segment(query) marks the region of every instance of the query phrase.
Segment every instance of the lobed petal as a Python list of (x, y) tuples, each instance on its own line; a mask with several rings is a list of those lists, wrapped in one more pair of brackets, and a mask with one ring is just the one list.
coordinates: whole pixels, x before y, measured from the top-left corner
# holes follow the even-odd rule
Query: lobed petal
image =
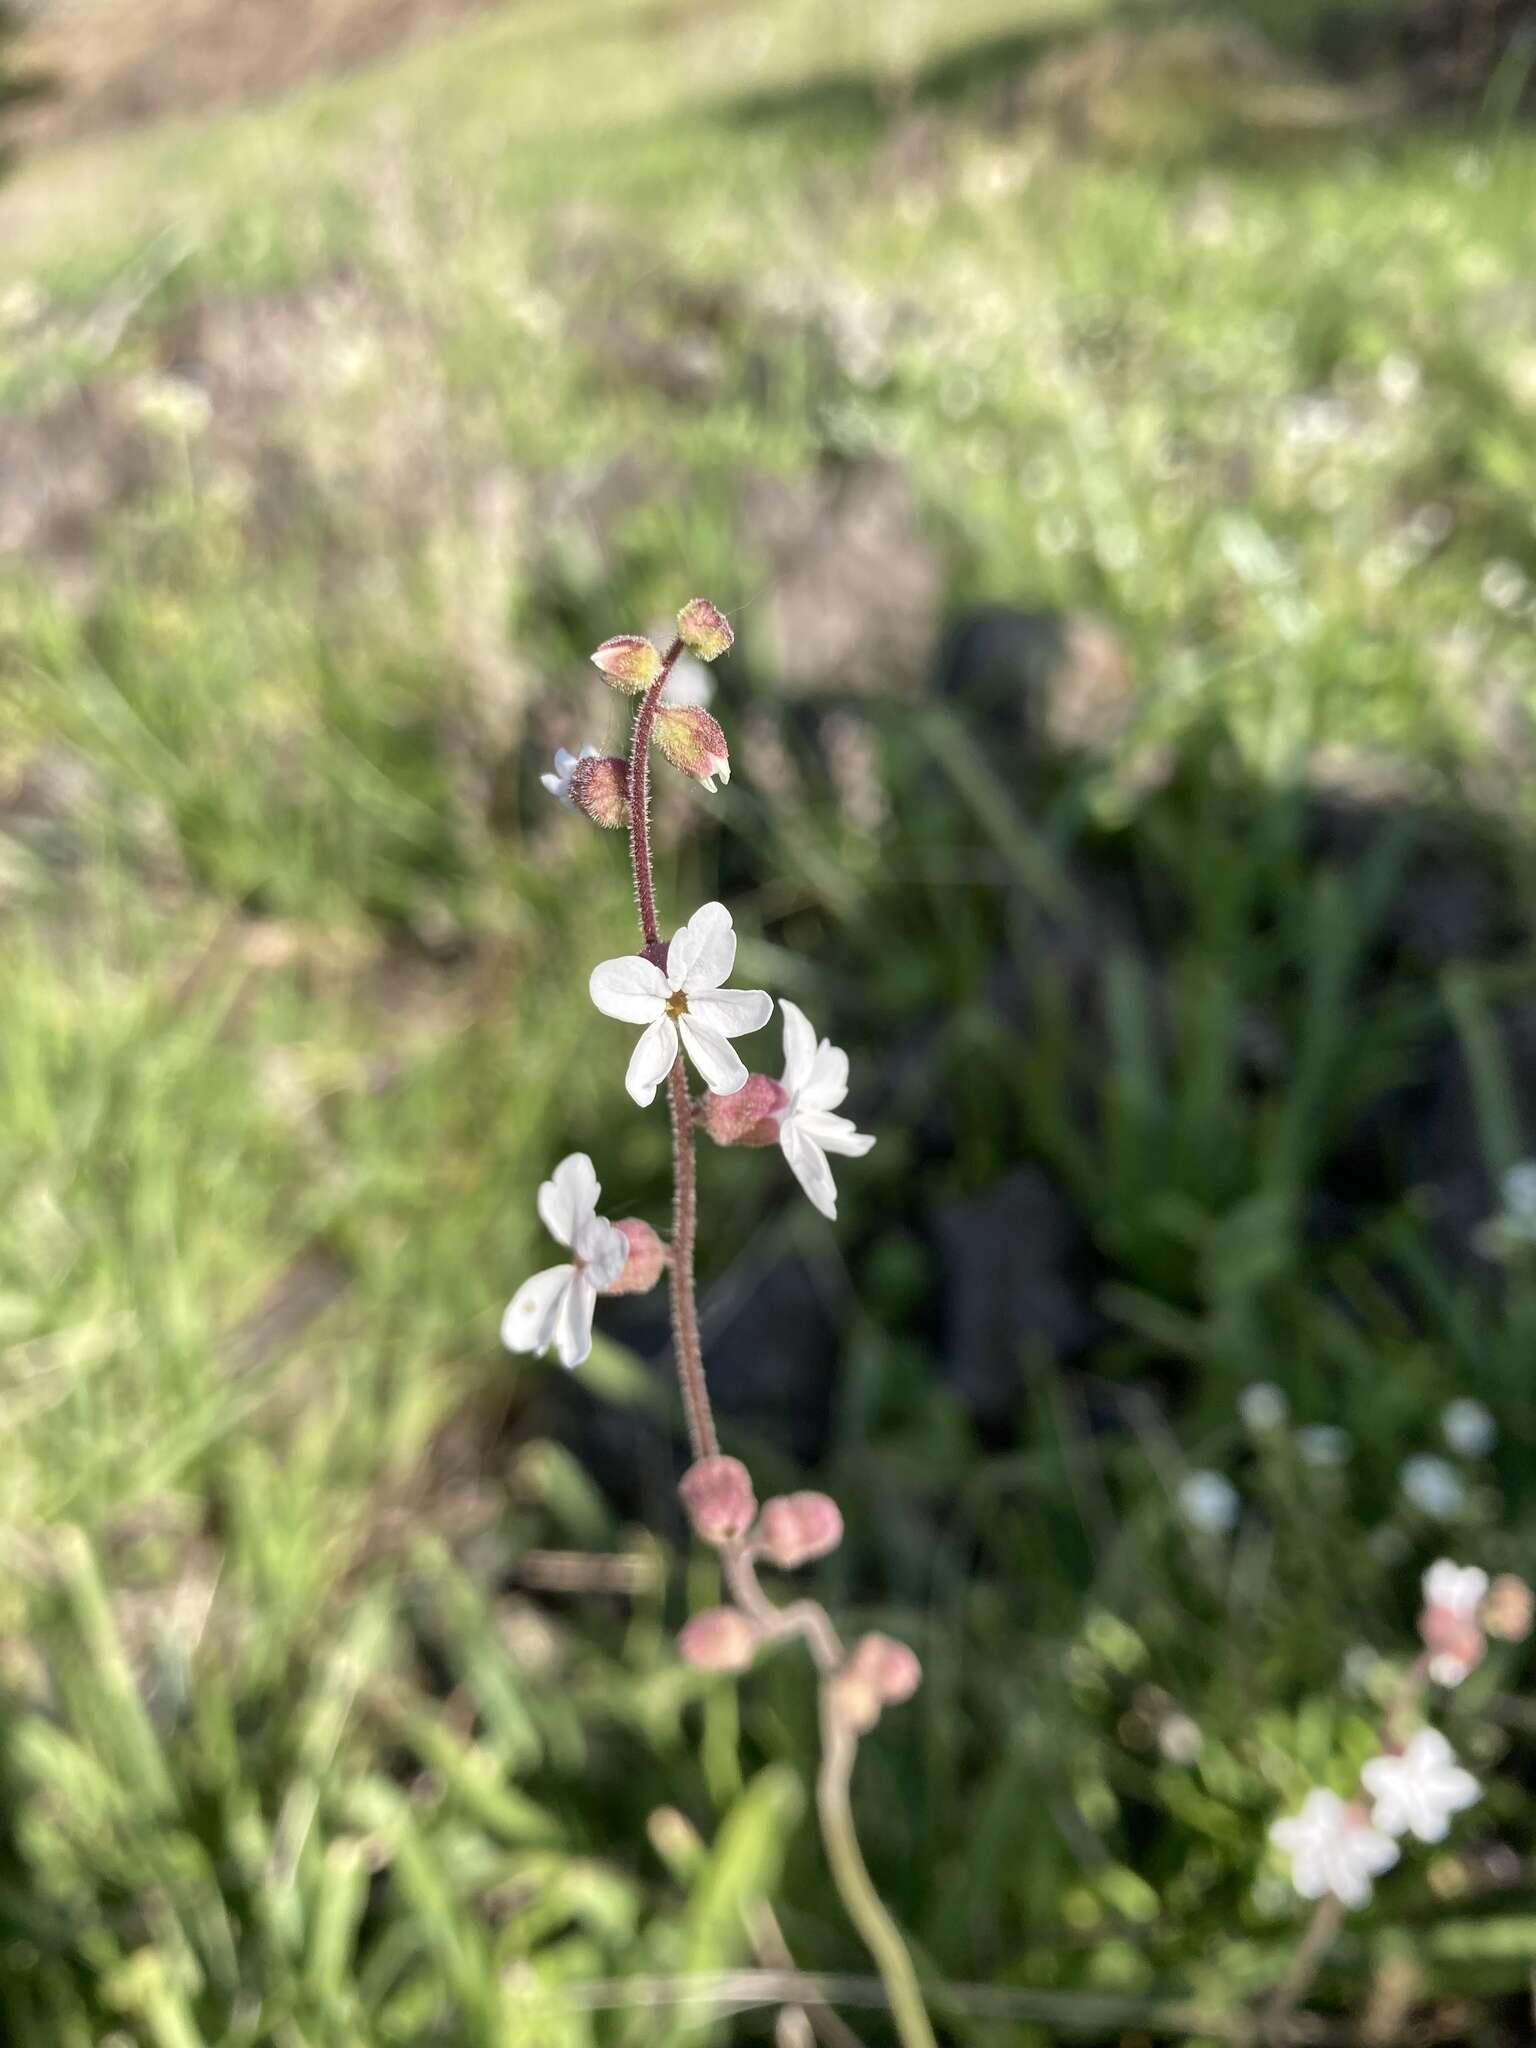
[(815, 1031), (802, 1011), (790, 1001), (781, 998), (779, 1004), (782, 1019), (785, 1064), (781, 1082), (790, 1096), (794, 1097), (810, 1078), (818, 1046)]
[(864, 1157), (876, 1143), (875, 1135), (860, 1133), (850, 1119), (822, 1110), (796, 1108), (791, 1118), (807, 1136), (824, 1151), (847, 1157)]
[(555, 1168), (551, 1178), (539, 1186), (537, 1197), (538, 1214), (552, 1237), (564, 1247), (573, 1247), (582, 1223), (594, 1216), (600, 1189), (592, 1162), (584, 1152), (569, 1155)]
[(722, 1095), (732, 1095), (744, 1087), (748, 1078), (748, 1071), (723, 1032), (697, 1014), (691, 1008), (677, 1021), (684, 1046), (708, 1089)]
[(734, 967), (737, 943), (729, 910), (714, 900), (701, 906), (673, 938), (668, 949), (667, 974), (671, 989), (686, 991), (690, 996), (720, 988)]
[(574, 1267), (568, 1263), (538, 1272), (520, 1286), (504, 1313), (501, 1325), (501, 1341), (506, 1348), (517, 1353), (543, 1352), (553, 1341), (564, 1308), (566, 1293), (576, 1276)]
[(563, 1299), (554, 1334), (554, 1345), (559, 1362), (569, 1369), (582, 1364), (590, 1354), (597, 1292), (588, 1273), (573, 1271), (571, 1283)]
[(785, 1118), (780, 1127), (780, 1146), (785, 1158), (801, 1187), (816, 1209), (829, 1220), (836, 1220), (836, 1186), (825, 1154), (792, 1116)]
[(761, 1028), (772, 1014), (772, 999), (763, 991), (720, 989), (688, 993), (689, 1014), (706, 1027), (728, 1038), (747, 1034)]

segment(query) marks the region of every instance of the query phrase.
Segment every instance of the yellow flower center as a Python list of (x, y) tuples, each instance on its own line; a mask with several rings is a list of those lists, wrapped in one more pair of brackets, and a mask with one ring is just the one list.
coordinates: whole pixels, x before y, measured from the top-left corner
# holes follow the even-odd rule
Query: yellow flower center
[(683, 991), (676, 991), (669, 996), (666, 1005), (666, 1014), (671, 1018), (675, 1019), (686, 1013), (688, 1009), (687, 997)]

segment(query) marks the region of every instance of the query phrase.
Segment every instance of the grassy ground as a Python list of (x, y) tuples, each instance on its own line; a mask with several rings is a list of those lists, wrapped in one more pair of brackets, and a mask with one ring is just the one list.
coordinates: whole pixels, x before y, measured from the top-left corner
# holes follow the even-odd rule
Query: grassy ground
[[(550, 2006), (561, 1988), (747, 1960), (744, 1908), (766, 1888), (805, 1964), (861, 1970), (799, 1816), (810, 1698), (792, 1668), (732, 1691), (675, 1668), (678, 1575), (554, 1442), (528, 1439), (544, 1367), (509, 1367), (495, 1323), (537, 1245), (528, 1192), (561, 1152), (587, 1144), (624, 1210), (662, 1198), (657, 1121), (615, 1114), (619, 1052), (582, 992), (589, 963), (630, 943), (615, 847), (549, 813), (533, 774), (550, 744), (620, 732), (585, 649), (703, 589), (736, 612), (742, 643), (722, 687), (738, 776), (709, 814), (673, 789), (668, 900), (730, 886), (750, 966), (861, 1044), (914, 1041), (841, 1231), (861, 1300), (834, 1392), (827, 1471), (857, 1533), (828, 1593), (920, 1642), (931, 1683), (861, 1767), (871, 1856), (931, 1975), (1024, 1993), (1016, 2017), (949, 2016), (954, 2042), (1163, 2039), (1275, 1979), (1297, 1924), (1262, 1830), (1311, 1775), (1347, 1769), (1410, 1638), (1415, 1571), (1447, 1543), (1498, 1566), (1532, 1564), (1531, 1281), (1459, 1259), (1426, 1228), (1423, 1192), (1388, 1174), (1335, 1230), (1316, 1227), (1339, 1157), (1440, 1031), (1464, 1049), (1489, 1177), (1525, 1150), (1495, 1018), (1531, 993), (1521, 937), (1486, 961), (1389, 943), (1412, 824), (1346, 870), (1318, 860), (1296, 792), (1305, 780), (1473, 806), (1517, 935), (1525, 921), (1536, 477), (1529, 226), (1536, 144), (1523, 130), (1410, 131), (1289, 71), (1241, 81), (1177, 40), (1129, 83), (1103, 46), (1085, 74), (1062, 54), (1095, 5), (643, 6), (629, 0), (528, 0), (394, 66), (210, 124), (172, 125), (34, 162), (0, 197), (0, 841), (8, 1002), (0, 1052), (3, 1733), (0, 1765), (0, 2003), (8, 2039), (64, 2047), (766, 2040), (769, 2020)], [(1489, 1780), (1477, 1851), (1413, 1858), (1340, 1950), (1334, 1994), (1427, 2011), (1444, 2038), (1495, 2042), (1531, 1955), (1530, 1715), (1509, 1664), (1470, 1687), (1457, 1737)], [(972, 1196), (1026, 1158), (1063, 1188), (1101, 1264), (1093, 1393), (1032, 1355), (1026, 1430), (980, 1455), (931, 1364), (936, 1272), (921, 1201)], [(952, 709), (916, 698), (941, 609), (998, 599), (1092, 615), (1130, 696), (1090, 760), (1031, 793)], [(1129, 875), (1154, 951), (1109, 945), (1101, 1037), (1084, 1031), (1054, 942), (1097, 867)], [(1403, 1504), (1396, 1475), (1469, 1391), (1500, 1424), (1448, 1533)], [(737, 1251), (825, 1246), (760, 1161), (716, 1160), (715, 1279)], [(1356, 1439), (1346, 1468), (1312, 1467), (1289, 1432), (1245, 1441), (1234, 1398), (1254, 1378)], [(1190, 1464), (1232, 1471), (1249, 1506), (1234, 1543), (1182, 1531), (1171, 1500)], [(593, 1402), (647, 1410), (666, 1396), (611, 1342), (586, 1376)], [(607, 1555), (609, 1579), (578, 1598), (534, 1598), (542, 1552)], [(875, 794), (804, 756), (813, 695)], [(850, 540), (832, 483), (853, 476), (874, 536)], [(949, 1148), (913, 1187), (934, 1116)], [(807, 573), (807, 535), (846, 576)]]

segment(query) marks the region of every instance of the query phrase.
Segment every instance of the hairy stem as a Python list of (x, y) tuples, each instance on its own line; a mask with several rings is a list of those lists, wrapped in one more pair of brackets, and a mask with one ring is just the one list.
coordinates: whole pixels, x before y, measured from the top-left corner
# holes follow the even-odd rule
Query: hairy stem
[[(822, 1756), (817, 1779), (817, 1809), (830, 1869), (843, 1904), (879, 1969), (902, 2048), (937, 2048), (916, 1972), (901, 1933), (880, 1899), (862, 1858), (851, 1805), (851, 1780), (858, 1747), (858, 1736), (838, 1711), (829, 1682), (843, 1663), (843, 1646), (826, 1611), (810, 1600), (778, 1607), (762, 1592), (747, 1541), (740, 1539), (724, 1548), (725, 1573), (733, 1597), (766, 1638), (798, 1636), (805, 1641), (821, 1678)], [(694, 1118), (681, 1051), (667, 1077), (675, 1178), (670, 1280), (674, 1357), (694, 1460), (718, 1454), (719, 1446), (705, 1374), (697, 1313), (695, 1267), (697, 1204)], [(648, 950), (661, 944), (655, 904), (649, 809), (649, 746), (658, 700), (682, 648), (676, 640), (664, 655), (661, 673), (646, 692), (635, 718), (629, 764), (630, 840), (634, 886), (644, 944)]]
[(697, 1314), (694, 1260), (696, 1229), (696, 1162), (692, 1107), (689, 1098), (683, 1058), (680, 1052), (668, 1078), (674, 1161), (673, 1234), (670, 1267), (670, 1291), (674, 1354), (693, 1456), (697, 1459), (717, 1454), (719, 1446), (704, 1369)]

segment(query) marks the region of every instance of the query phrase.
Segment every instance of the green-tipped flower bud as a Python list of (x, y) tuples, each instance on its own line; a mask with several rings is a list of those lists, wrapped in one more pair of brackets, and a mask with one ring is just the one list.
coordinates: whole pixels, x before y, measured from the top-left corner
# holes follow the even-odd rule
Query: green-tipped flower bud
[(742, 1088), (729, 1096), (706, 1091), (702, 1105), (702, 1121), (707, 1134), (718, 1144), (725, 1146), (769, 1146), (780, 1142), (780, 1113), (788, 1106), (789, 1096), (781, 1083), (761, 1074), (750, 1074)]
[(599, 826), (611, 829), (627, 826), (630, 820), (628, 788), (628, 764), (623, 758), (592, 755), (580, 759), (571, 771), (568, 787), (569, 800)]
[(722, 784), (730, 781), (729, 755), (723, 731), (711, 714), (697, 706), (667, 706), (664, 701), (656, 713), (654, 733), (663, 754), (672, 765), (698, 780), (712, 793), (716, 790), (716, 777)]
[(617, 1280), (601, 1291), (608, 1296), (647, 1292), (654, 1287), (669, 1263), (670, 1248), (649, 1223), (639, 1218), (623, 1218), (615, 1225), (628, 1243), (628, 1256)]
[(615, 688), (633, 694), (644, 690), (658, 678), (662, 668), (662, 657), (653, 644), (642, 636), (622, 635), (611, 638), (600, 645), (591, 657), (594, 664)]
[(677, 616), (678, 634), (684, 645), (701, 661), (710, 662), (730, 650), (734, 641), (734, 633), (727, 619), (708, 599), (696, 598), (684, 606)]

